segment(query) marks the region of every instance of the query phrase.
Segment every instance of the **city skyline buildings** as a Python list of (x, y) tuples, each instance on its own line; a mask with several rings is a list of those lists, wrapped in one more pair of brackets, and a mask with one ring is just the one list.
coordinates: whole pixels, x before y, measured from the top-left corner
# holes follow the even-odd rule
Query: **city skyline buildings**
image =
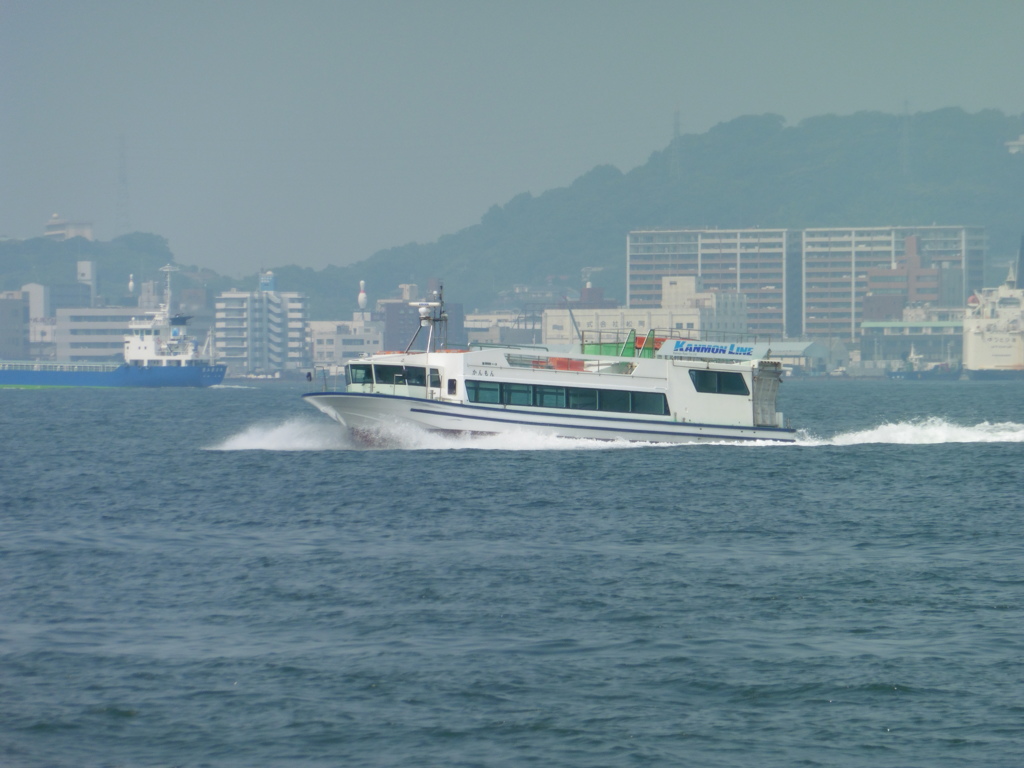
[(906, 259), (906, 239), (914, 237), (921, 267), (938, 269), (947, 287), (941, 295), (965, 307), (969, 294), (983, 287), (986, 238), (983, 227), (937, 225), (921, 227), (899, 226), (790, 229), (651, 229), (630, 231), (626, 241), (627, 307), (658, 307), (662, 277), (692, 275), (700, 277), (705, 290), (738, 292), (748, 296), (749, 333), (780, 338), (841, 338), (851, 343), (857, 340), (869, 286), (868, 271), (896, 270)]

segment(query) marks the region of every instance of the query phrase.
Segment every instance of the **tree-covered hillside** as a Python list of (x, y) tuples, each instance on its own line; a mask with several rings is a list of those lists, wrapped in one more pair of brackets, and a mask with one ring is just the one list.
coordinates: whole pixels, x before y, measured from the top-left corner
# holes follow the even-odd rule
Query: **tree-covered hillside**
[[(164, 281), (159, 269), (175, 260), (166, 239), (153, 234), (131, 233), (106, 242), (92, 241), (77, 237), (64, 241), (56, 241), (42, 237), (22, 241), (12, 240), (0, 241), (0, 290), (16, 290), (26, 284), (63, 285), (76, 283), (78, 261), (94, 261), (97, 269), (97, 293), (108, 303), (115, 304), (126, 298), (130, 276), (134, 279), (137, 293), (143, 281)], [(175, 274), (175, 290), (185, 287), (205, 287), (211, 291), (226, 290), (231, 282), (211, 271), (192, 267)]]
[[(359, 280), (366, 280), (371, 300), (392, 295), (399, 283), (412, 282), (425, 287), (432, 277), (444, 278), (447, 298), (471, 309), (516, 304), (509, 295), (516, 284), (578, 289), (583, 268), (594, 268), (594, 281), (611, 297), (624, 298), (626, 233), (634, 229), (660, 227), (785, 228), (946, 224), (985, 226), (989, 233), (991, 260), (1004, 263), (1015, 253), (1024, 224), (1024, 153), (1011, 156), (1004, 143), (1024, 133), (1023, 118), (989, 110), (971, 115), (957, 108), (906, 116), (871, 113), (811, 118), (791, 127), (778, 115), (741, 117), (700, 134), (679, 136), (641, 166), (624, 173), (610, 166), (599, 166), (565, 187), (534, 196), (525, 193), (484, 213), (480, 223), (427, 244), (410, 244), (385, 250), (355, 264), (318, 270), (286, 265), (275, 267), (278, 289), (308, 293), (314, 319), (343, 317), (355, 308)], [(19, 246), (0, 242), (0, 272), (5, 287), (17, 287), (27, 274), (38, 275), (39, 265), (15, 267), (9, 257)], [(134, 271), (127, 251), (110, 263), (100, 259), (100, 277)]]
[[(680, 136), (642, 165), (624, 174), (612, 167), (597, 167), (566, 188), (552, 190), (536, 197), (525, 193), (489, 210), (478, 224), (429, 244), (412, 244), (383, 251), (362, 262), (317, 273), (316, 282), (347, 308), (353, 307), (359, 278), (367, 280), (372, 296), (379, 296), (401, 282), (425, 283), (430, 276), (444, 277), (448, 297), (471, 307), (495, 306), (515, 282), (543, 285), (550, 276), (565, 276), (577, 288), (584, 267), (603, 267), (593, 278), (610, 296), (624, 297), (626, 233), (634, 228), (660, 227), (787, 228), (945, 224), (986, 226), (989, 234), (991, 259), (1004, 262), (1015, 252), (1024, 224), (1024, 154), (1011, 155), (1004, 144), (1024, 132), (1023, 119), (992, 110), (970, 115), (957, 108), (909, 116), (869, 113), (811, 118), (791, 127), (776, 115), (745, 117), (722, 124), (703, 134)], [(313, 279), (304, 289), (314, 294)]]

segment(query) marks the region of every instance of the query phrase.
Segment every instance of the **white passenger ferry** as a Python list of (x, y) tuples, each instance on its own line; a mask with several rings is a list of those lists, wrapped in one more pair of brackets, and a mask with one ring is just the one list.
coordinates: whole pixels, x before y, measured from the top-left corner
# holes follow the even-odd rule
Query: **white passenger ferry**
[(346, 427), (357, 438), (376, 443), (394, 425), (411, 424), (430, 431), (472, 434), (491, 434), (523, 430), (561, 437), (680, 443), (702, 441), (795, 441), (795, 433), (776, 409), (776, 396), (782, 376), (782, 363), (758, 357), (755, 345), (685, 339), (652, 332), (642, 339), (633, 332), (584, 334), (581, 344), (565, 352), (525, 346), (475, 346), (467, 351), (446, 349), (444, 304), (439, 292), (433, 301), (411, 303), (420, 309), (420, 329), (427, 329), (426, 351), (412, 351), (416, 335), (404, 352), (381, 352), (345, 364), (345, 391), (329, 391), (325, 375), (323, 391), (302, 395), (308, 402)]

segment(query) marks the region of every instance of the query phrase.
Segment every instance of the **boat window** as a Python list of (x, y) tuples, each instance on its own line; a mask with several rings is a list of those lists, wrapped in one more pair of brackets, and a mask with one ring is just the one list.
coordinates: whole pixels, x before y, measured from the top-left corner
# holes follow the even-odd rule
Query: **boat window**
[(467, 391), (467, 397), (470, 402), (491, 403), (500, 403), (500, 384), (497, 382), (489, 382), (468, 380), (465, 382)]
[(704, 393), (713, 393), (749, 396), (749, 390), (742, 374), (737, 372), (728, 372), (705, 370), (690, 370), (690, 376), (697, 391)]
[(542, 407), (557, 407), (561, 408), (565, 407), (565, 388), (560, 387), (536, 385), (534, 388), (534, 405)]
[(631, 393), (631, 411), (635, 413), (639, 413), (659, 415), (665, 415), (669, 414), (667, 399), (665, 393), (637, 392)]
[(374, 365), (374, 379), (377, 384), (406, 384), (404, 376), (404, 367), (396, 365)]
[(448, 382), (447, 391), (449, 395), (457, 395), (457, 379), (449, 379)]
[(737, 372), (719, 372), (719, 391), (724, 394), (729, 394), (746, 396), (749, 395), (749, 390), (742, 374)]
[(703, 393), (717, 393), (717, 372), (706, 370), (690, 370), (690, 376), (696, 390)]
[(502, 402), (511, 405), (532, 405), (533, 399), (532, 386), (527, 384), (506, 383), (502, 385)]
[[(637, 413), (651, 415), (669, 415), (669, 411), (666, 394), (658, 392), (636, 392), (616, 390), (602, 390), (591, 388), (573, 388), (505, 382), (465, 380), (468, 402), (552, 408), (567, 408), (575, 410), (598, 410), (625, 413)], [(456, 395), (457, 385), (456, 379), (448, 379), (448, 394)]]
[(590, 410), (596, 410), (598, 406), (598, 390), (581, 388), (567, 388), (568, 403), (568, 407), (573, 409)]
[(405, 366), (404, 369), (404, 383), (413, 386), (426, 386), (426, 369), (422, 367)]
[(599, 410), (614, 412), (630, 412), (630, 393), (627, 391), (605, 390), (601, 390), (599, 394), (598, 406)]
[(432, 368), (430, 370), (430, 387), (439, 389), (441, 386), (441, 378), (439, 370), (440, 369)]
[(351, 364), (346, 368), (347, 380), (346, 384), (365, 384), (372, 383), (372, 372), (370, 364)]

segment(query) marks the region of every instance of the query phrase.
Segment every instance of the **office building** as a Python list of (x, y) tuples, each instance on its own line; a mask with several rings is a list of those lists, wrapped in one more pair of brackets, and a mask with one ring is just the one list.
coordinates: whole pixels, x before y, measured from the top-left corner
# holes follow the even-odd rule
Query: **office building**
[(372, 354), (383, 350), (384, 324), (382, 320), (374, 320), (371, 312), (361, 310), (353, 313), (353, 320), (311, 321), (307, 324), (308, 330), (308, 344), (311, 351), (313, 366), (341, 365), (364, 354)]
[(21, 291), (0, 292), (0, 359), (17, 360), (27, 359), (29, 346), (29, 298), (27, 294)]
[(60, 308), (56, 310), (56, 322), (53, 330), (56, 347), (56, 359), (77, 362), (99, 362), (124, 361), (124, 337), (128, 333), (131, 318), (144, 316), (145, 312), (137, 307), (103, 307), (99, 308), (79, 307), (75, 308)]
[(707, 291), (735, 291), (747, 296), (750, 333), (779, 337), (841, 338), (850, 342), (857, 342), (870, 280), (877, 296), (883, 295), (885, 283), (903, 279), (894, 273), (906, 267), (906, 239), (913, 236), (916, 247), (915, 267), (938, 303), (962, 307), (973, 290), (982, 287), (986, 241), (985, 231), (982, 227), (936, 226), (917, 227), (822, 228), (799, 230), (776, 229), (698, 230), (637, 230), (627, 235), (627, 298), (629, 307), (654, 307), (660, 304), (660, 278), (670, 275), (699, 275)]
[(214, 349), (217, 362), (228, 365), (228, 376), (253, 375), (269, 375), (308, 368), (311, 362), (308, 350), (306, 325), (308, 317), (307, 296), (297, 293), (276, 291), (273, 274), (268, 272), (260, 276), (260, 290), (250, 292), (232, 291), (222, 293), (215, 298)]
[(44, 237), (56, 241), (64, 241), (78, 236), (90, 241), (94, 240), (93, 227), (92, 223), (86, 222), (74, 222), (63, 219), (55, 212), (44, 226)]
[(600, 332), (635, 332), (641, 339), (651, 331), (673, 332), (681, 336), (727, 339), (733, 336), (749, 336), (747, 302), (744, 296), (733, 291), (702, 291), (699, 278), (692, 276), (670, 276), (662, 278), (658, 292), (660, 304), (656, 307), (636, 307), (580, 309), (559, 308), (543, 310), (543, 344), (565, 344), (585, 338), (594, 340)]
[[(971, 292), (982, 287), (986, 238), (983, 227), (930, 226), (924, 227), (828, 228), (803, 230), (802, 235), (802, 313), (800, 334), (810, 337), (832, 337), (857, 342), (864, 315), (864, 302), (869, 290), (869, 274), (876, 293), (888, 277), (897, 282), (914, 270), (917, 278), (928, 281), (936, 293), (935, 302), (947, 306), (964, 307)], [(913, 238), (912, 266), (908, 268), (906, 245), (908, 238)], [(904, 286), (908, 301), (912, 291)]]
[(799, 323), (799, 232), (785, 229), (760, 229), (706, 230), (643, 230), (630, 232), (627, 237), (627, 307), (632, 308), (656, 308), (662, 305), (662, 278), (668, 276), (698, 275), (705, 291), (738, 293), (747, 296), (747, 320), (750, 333), (780, 338), (785, 334), (792, 334)]

